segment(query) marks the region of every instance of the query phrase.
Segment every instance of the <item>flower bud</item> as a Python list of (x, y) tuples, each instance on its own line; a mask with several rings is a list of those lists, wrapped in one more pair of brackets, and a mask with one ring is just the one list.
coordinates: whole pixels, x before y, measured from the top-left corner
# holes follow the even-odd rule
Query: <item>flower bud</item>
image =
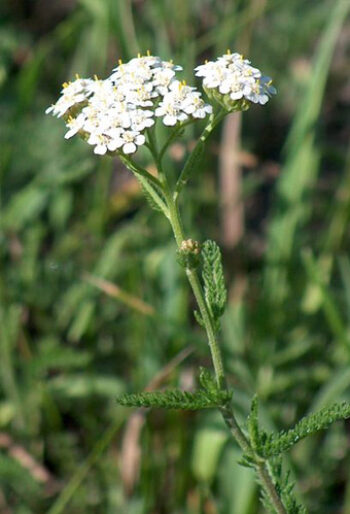
[(177, 256), (179, 264), (185, 268), (191, 269), (195, 269), (199, 265), (200, 259), (200, 251), (201, 251), (199, 242), (192, 239), (187, 239), (182, 242), (177, 252)]

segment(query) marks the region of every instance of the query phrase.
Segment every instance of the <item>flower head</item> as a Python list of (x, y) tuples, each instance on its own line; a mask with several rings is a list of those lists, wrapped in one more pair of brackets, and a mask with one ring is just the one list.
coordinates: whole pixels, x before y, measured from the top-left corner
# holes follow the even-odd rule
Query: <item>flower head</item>
[(204, 118), (207, 114), (212, 112), (212, 107), (204, 103), (199, 92), (196, 91), (196, 88), (187, 86), (186, 83), (174, 80), (169, 87), (169, 92), (165, 94), (157, 109), (155, 110), (155, 114), (157, 117), (162, 116), (164, 125), (173, 126), (179, 122), (183, 122), (191, 118)]
[[(204, 118), (213, 111), (213, 106), (204, 102), (198, 90), (177, 79), (176, 73), (183, 68), (170, 61), (163, 61), (159, 56), (148, 55), (139, 56), (126, 63), (120, 62), (109, 77), (103, 80), (96, 78), (81, 78), (76, 75), (76, 80), (64, 84), (59, 98), (56, 103), (48, 108), (45, 112), (64, 118), (68, 130), (65, 135), (66, 140), (77, 134), (94, 146), (94, 152), (98, 154), (113, 152), (134, 153), (138, 147), (145, 143), (145, 132), (151, 129), (159, 117), (166, 126), (173, 126)], [(196, 68), (196, 75), (203, 78), (203, 85), (209, 97), (215, 99), (229, 111), (247, 109), (250, 103), (266, 103), (271, 95), (276, 92), (269, 77), (264, 76), (239, 54), (229, 52), (213, 62), (208, 62)]]
[(91, 94), (91, 85), (94, 81), (90, 79), (81, 79), (78, 75), (74, 82), (64, 83), (61, 91), (61, 95), (57, 102), (46, 109), (45, 113), (51, 113), (55, 116), (60, 117), (67, 113), (74, 105), (82, 103), (86, 101)]
[(101, 154), (118, 151), (127, 154), (134, 153), (145, 141), (144, 133), (154, 125), (156, 118), (161, 117), (165, 125), (173, 126), (177, 123), (204, 117), (211, 112), (212, 107), (204, 103), (199, 92), (177, 80), (176, 75), (182, 68), (171, 61), (163, 61), (158, 57), (147, 54), (146, 56), (139, 56), (126, 63), (120, 62), (107, 79), (81, 79), (78, 75), (75, 81), (65, 84), (57, 102), (45, 111), (65, 119), (67, 130), (64, 138), (68, 139), (77, 134), (83, 136), (88, 143), (94, 146), (94, 153)]
[(252, 66), (249, 60), (245, 59), (240, 54), (228, 52), (228, 53), (220, 57), (215, 61), (210, 61), (195, 68), (196, 76), (203, 77), (203, 85), (209, 97), (213, 98), (228, 110), (244, 110), (248, 108), (250, 103), (254, 103), (265, 104), (271, 95), (276, 93), (276, 89), (272, 86), (272, 82), (270, 78), (262, 75), (260, 70)]

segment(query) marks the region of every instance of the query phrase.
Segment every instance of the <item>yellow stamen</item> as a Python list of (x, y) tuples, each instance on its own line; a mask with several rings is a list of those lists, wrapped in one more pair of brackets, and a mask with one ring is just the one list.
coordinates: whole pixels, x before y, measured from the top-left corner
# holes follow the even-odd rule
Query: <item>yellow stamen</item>
[(183, 86), (186, 86), (187, 82), (186, 84), (186, 80), (183, 80), (182, 83)]
[(94, 80), (97, 81), (99, 80), (97, 75), (95, 73), (94, 78)]
[(123, 61), (122, 63), (122, 59), (119, 59), (118, 62), (119, 65), (122, 65)]
[(231, 50), (229, 49), (228, 48), (226, 52), (228, 56), (229, 55), (231, 54)]
[(75, 76), (77, 80), (80, 79), (80, 75), (77, 73), (76, 72)]
[(204, 62), (206, 65), (208, 62), (208, 60), (206, 58)]
[(151, 56), (150, 50), (148, 48), (147, 52), (147, 56)]
[(67, 88), (69, 86), (70, 82), (64, 82), (62, 85), (63, 88)]
[(141, 54), (140, 51), (137, 55), (138, 58), (141, 58)]

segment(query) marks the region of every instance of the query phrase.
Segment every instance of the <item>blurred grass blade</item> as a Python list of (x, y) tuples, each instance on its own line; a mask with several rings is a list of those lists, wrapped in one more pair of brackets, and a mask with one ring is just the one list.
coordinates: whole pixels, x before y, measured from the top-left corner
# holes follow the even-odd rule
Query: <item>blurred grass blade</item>
[(256, 512), (255, 507), (257, 492), (257, 486), (254, 473), (251, 469), (245, 468), (239, 465), (238, 462), (241, 455), (239, 451), (232, 446), (226, 448), (221, 464), (219, 474), (219, 482), (220, 496), (226, 500), (225, 505), (225, 512), (229, 514), (252, 514)]
[(198, 481), (210, 484), (215, 476), (217, 470), (218, 462), (228, 438), (228, 435), (226, 431), (210, 428), (203, 428), (198, 431), (195, 437), (192, 460), (192, 470)]
[(123, 421), (123, 418), (119, 418), (118, 420), (111, 424), (109, 428), (105, 431), (95, 445), (90, 454), (82, 465), (79, 466), (76, 471), (62, 491), (58, 498), (47, 512), (46, 514), (60, 514), (65, 511), (66, 506), (74, 494), (88, 474), (90, 470), (99, 460), (112, 441), (115, 434), (120, 427)]
[[(332, 276), (336, 254), (340, 250), (342, 245), (345, 241), (346, 231), (349, 222), (350, 214), (350, 149), (345, 163), (345, 168), (340, 180), (340, 183), (335, 194), (336, 203), (332, 202), (331, 208), (329, 213), (330, 221), (322, 243), (322, 252), (317, 261), (317, 266), (321, 272), (324, 288), (328, 285)], [(306, 289), (302, 305), (305, 311), (309, 313), (314, 313), (321, 307), (323, 300), (323, 294), (319, 287), (314, 282), (309, 284)], [(346, 287), (346, 280), (344, 283)]]
[(21, 308), (15, 304), (6, 309), (0, 304), (0, 324), (1, 328), (0, 333), (0, 379), (3, 390), (15, 408), (15, 426), (23, 430), (25, 426), (25, 419), (21, 397), (15, 373), (15, 367), (14, 356), (16, 352), (16, 347), (17, 339), (21, 324)]
[(347, 311), (347, 315), (348, 325), (350, 322), (350, 261), (348, 257), (346, 256), (342, 256), (339, 260), (339, 266), (343, 284), (346, 303)]
[(108, 295), (119, 300), (126, 305), (142, 314), (151, 316), (155, 314), (155, 309), (140, 299), (126, 292), (119, 287), (115, 284), (111, 282), (94, 276), (87, 273), (82, 276), (87, 282), (96, 287)]
[(318, 172), (318, 151), (315, 146), (315, 129), (320, 112), (327, 78), (336, 42), (350, 5), (346, 0), (337, 0), (330, 14), (329, 20), (322, 37), (315, 60), (309, 84), (300, 105), (286, 143), (286, 156), (285, 165), (277, 185), (277, 202), (269, 228), (267, 255), (266, 253), (267, 267), (265, 273), (265, 290), (273, 304), (285, 298), (288, 291), (287, 287), (286, 266), (291, 256), (297, 227), (303, 224), (310, 213), (309, 204), (304, 202), (305, 197), (314, 183)]
[(309, 413), (316, 412), (322, 408), (334, 402), (344, 400), (349, 398), (349, 396), (345, 395), (345, 391), (350, 387), (350, 367), (345, 367), (345, 368), (337, 370), (318, 393), (309, 409)]
[(322, 270), (320, 270), (316, 261), (310, 250), (302, 252), (302, 259), (310, 282), (316, 284), (322, 296), (322, 307), (329, 327), (334, 336), (342, 345), (348, 357), (350, 357), (350, 341), (347, 332), (347, 328), (342, 319), (337, 306), (331, 293), (324, 283), (322, 277), (323, 277)]
[(123, 1), (108, 0), (110, 5), (111, 18), (110, 21), (112, 26), (112, 30), (120, 46), (121, 56), (120, 56), (123, 60), (127, 60), (136, 57), (137, 53), (146, 52), (147, 49), (140, 48), (136, 33), (133, 16), (132, 5), (131, 0), (121, 0)]

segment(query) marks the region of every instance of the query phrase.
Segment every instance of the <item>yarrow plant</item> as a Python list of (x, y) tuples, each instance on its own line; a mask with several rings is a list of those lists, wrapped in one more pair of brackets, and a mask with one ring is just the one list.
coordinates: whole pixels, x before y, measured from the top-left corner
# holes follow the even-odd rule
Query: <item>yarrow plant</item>
[[(240, 54), (228, 52), (215, 60), (195, 67), (195, 75), (201, 79), (207, 102), (203, 98), (201, 92), (177, 77), (182, 67), (153, 55), (139, 56), (126, 63), (120, 62), (107, 79), (77, 77), (74, 81), (64, 84), (58, 101), (45, 111), (65, 120), (67, 130), (65, 139), (78, 135), (95, 148), (94, 153), (100, 155), (117, 155), (140, 182), (148, 202), (169, 220), (177, 246), (178, 263), (183, 267), (197, 302), (198, 310), (193, 314), (206, 332), (215, 374), (203, 369), (199, 373), (200, 388), (194, 392), (176, 390), (164, 392), (138, 393), (119, 397), (119, 403), (129, 406), (187, 409), (217, 408), (243, 452), (241, 464), (254, 469), (262, 489), (262, 499), (269, 512), (280, 514), (300, 514), (308, 512), (294, 498), (288, 473), (282, 473), (281, 454), (302, 438), (313, 432), (325, 428), (333, 421), (350, 416), (350, 406), (346, 404), (335, 405), (303, 419), (292, 429), (284, 433), (268, 434), (259, 426), (257, 397), (253, 398), (250, 412), (244, 428), (237, 423), (232, 401), (232, 392), (227, 385), (218, 338), (221, 317), (224, 311), (227, 298), (220, 249), (214, 241), (207, 241), (202, 244), (185, 236), (178, 205), (180, 194), (192, 174), (196, 172), (208, 138), (220, 121), (231, 112), (244, 111), (254, 104), (264, 105), (276, 91), (270, 78), (264, 75)], [(171, 186), (163, 162), (164, 155), (172, 142), (181, 135), (186, 125), (206, 119), (206, 125), (196, 145), (188, 157), (175, 185)], [(157, 176), (148, 172), (134, 157), (139, 147), (148, 148), (157, 169)], [(157, 123), (169, 127), (167, 139), (158, 141)]]

